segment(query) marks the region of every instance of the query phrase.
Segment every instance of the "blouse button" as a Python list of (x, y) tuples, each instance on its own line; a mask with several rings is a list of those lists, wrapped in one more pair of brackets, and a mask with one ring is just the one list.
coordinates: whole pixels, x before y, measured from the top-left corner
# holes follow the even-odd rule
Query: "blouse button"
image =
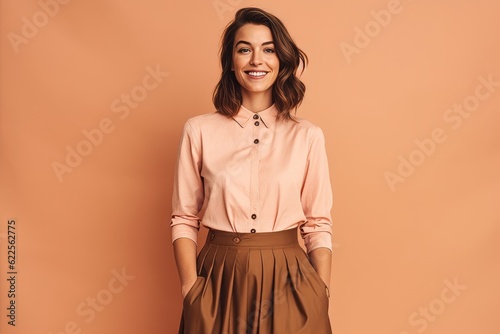
[(257, 217), (257, 215), (256, 214), (252, 214), (251, 217), (252, 219), (256, 219)]
[(256, 114), (254, 114), (253, 118), (256, 119), (258, 119), (260, 117)]
[(256, 125), (254, 126), (258, 126), (260, 124), (257, 120), (254, 124)]
[(257, 140), (256, 138), (254, 141), (255, 144), (258, 144), (259, 142), (258, 138)]
[(255, 229), (250, 229), (252, 230), (249, 232), (254, 233), (257, 231)]

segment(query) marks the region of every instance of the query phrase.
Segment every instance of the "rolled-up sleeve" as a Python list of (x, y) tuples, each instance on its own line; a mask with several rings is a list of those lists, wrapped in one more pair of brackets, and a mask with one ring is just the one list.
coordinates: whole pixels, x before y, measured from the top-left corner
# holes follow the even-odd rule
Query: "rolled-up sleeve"
[(307, 159), (306, 171), (301, 194), (302, 207), (307, 220), (300, 227), (300, 232), (308, 253), (317, 248), (321, 247), (325, 247), (332, 251), (332, 224), (331, 211), (333, 203), (333, 195), (330, 181), (328, 160), (326, 152), (324, 133), (320, 127), (316, 127), (314, 133)]
[(201, 162), (202, 160), (197, 133), (188, 120), (184, 125), (178, 149), (177, 163), (175, 168), (173, 184), (171, 225), (172, 231), (172, 242), (179, 238), (188, 238), (197, 243), (197, 238), (200, 225), (200, 218), (198, 215), (202, 207), (204, 200), (204, 189), (203, 180), (201, 176)]

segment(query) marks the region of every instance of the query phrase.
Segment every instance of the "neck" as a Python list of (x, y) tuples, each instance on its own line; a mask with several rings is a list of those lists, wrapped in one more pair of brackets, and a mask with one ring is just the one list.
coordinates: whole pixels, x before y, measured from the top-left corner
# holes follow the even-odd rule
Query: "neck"
[(255, 94), (248, 95), (243, 93), (242, 100), (242, 105), (246, 108), (254, 112), (258, 112), (266, 109), (270, 107), (273, 103), (271, 94), (267, 92), (263, 92)]

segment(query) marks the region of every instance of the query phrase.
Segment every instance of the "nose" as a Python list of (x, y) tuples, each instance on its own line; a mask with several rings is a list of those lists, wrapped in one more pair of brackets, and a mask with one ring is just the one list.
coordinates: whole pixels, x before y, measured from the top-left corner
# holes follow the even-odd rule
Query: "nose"
[(257, 52), (253, 52), (250, 60), (250, 64), (254, 66), (258, 66), (258, 65), (262, 64), (261, 57), (260, 59), (260, 54)]

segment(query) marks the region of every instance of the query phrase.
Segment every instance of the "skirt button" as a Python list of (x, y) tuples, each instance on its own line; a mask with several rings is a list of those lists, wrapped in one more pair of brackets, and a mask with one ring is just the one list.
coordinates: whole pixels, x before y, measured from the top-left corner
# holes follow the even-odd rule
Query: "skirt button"
[(234, 237), (233, 240), (235, 244), (236, 242), (236, 244), (240, 242), (241, 241), (239, 237)]

